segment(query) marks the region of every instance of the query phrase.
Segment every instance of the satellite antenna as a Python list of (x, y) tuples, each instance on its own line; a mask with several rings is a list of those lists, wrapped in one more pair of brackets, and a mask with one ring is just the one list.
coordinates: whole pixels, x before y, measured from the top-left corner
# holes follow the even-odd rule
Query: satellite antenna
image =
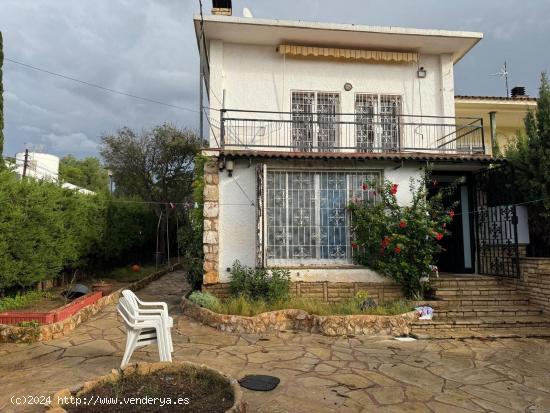
[(508, 77), (509, 73), (507, 70), (507, 62), (505, 61), (499, 72), (489, 75), (492, 76), (498, 76), (505, 79), (506, 89), (506, 97), (509, 97), (509, 92)]

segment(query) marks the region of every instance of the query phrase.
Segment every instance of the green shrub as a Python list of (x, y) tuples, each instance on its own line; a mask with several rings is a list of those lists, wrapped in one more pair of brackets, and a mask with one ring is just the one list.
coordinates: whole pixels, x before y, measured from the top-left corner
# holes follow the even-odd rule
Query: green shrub
[(241, 295), (253, 300), (258, 299), (263, 299), (267, 301), (287, 300), (289, 298), (290, 284), (290, 271), (277, 268), (268, 269), (262, 268), (252, 268), (241, 265), (239, 261), (235, 261), (231, 270), (230, 291), (232, 296), (237, 297)]
[(300, 309), (312, 314), (323, 316), (332, 315), (355, 315), (359, 314), (382, 315), (397, 315), (412, 311), (413, 305), (405, 300), (399, 300), (381, 303), (371, 308), (361, 309), (361, 299), (353, 298), (333, 303), (329, 303), (314, 299), (300, 298), (293, 298), (286, 300), (268, 301), (264, 299), (251, 299), (245, 296), (241, 295), (220, 301), (215, 305), (210, 306), (207, 304), (203, 306), (217, 313), (246, 316), (252, 316), (271, 311), (289, 309)]
[(0, 300), (0, 312), (1, 312), (23, 308), (43, 298), (53, 299), (57, 297), (50, 292), (40, 291), (29, 291), (27, 292), (18, 294), (13, 297), (5, 297)]
[(452, 207), (446, 208), (443, 203), (443, 199), (454, 187), (439, 190), (431, 197), (428, 192), (431, 182), (430, 175), (427, 171), (423, 177), (415, 181), (411, 177), (410, 190), (413, 199), (408, 206), (402, 206), (397, 203), (396, 194), (399, 186), (388, 181), (381, 184), (374, 182), (366, 182), (365, 186), (374, 191), (377, 197), (376, 201), (353, 202), (348, 206), (352, 214), (353, 257), (355, 262), (373, 269), (390, 278), (400, 285), (406, 298), (422, 298), (428, 285), (420, 280), (429, 275), (436, 255), (441, 251), (440, 240), (450, 232), (445, 228), (452, 221), (454, 214)]
[(213, 295), (209, 293), (205, 293), (198, 291), (194, 291), (189, 295), (189, 300), (202, 307), (209, 309), (213, 311), (218, 312), (221, 307), (221, 304), (219, 299)]

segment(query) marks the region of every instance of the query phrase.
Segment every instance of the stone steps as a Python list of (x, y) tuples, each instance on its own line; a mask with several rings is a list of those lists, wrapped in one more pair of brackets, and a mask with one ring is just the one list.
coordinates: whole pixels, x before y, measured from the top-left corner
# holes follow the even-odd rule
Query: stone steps
[(481, 317), (510, 316), (534, 316), (542, 314), (542, 310), (538, 308), (527, 305), (507, 306), (500, 306), (467, 306), (451, 308), (447, 308), (443, 307), (434, 309), (434, 319), (445, 318)]
[(432, 320), (419, 320), (414, 323), (411, 328), (411, 335), (418, 338), (482, 338), (493, 337), (497, 338), (518, 337), (550, 337), (550, 317), (541, 315), (534, 315), (530, 316), (516, 316), (482, 317), (440, 318), (435, 318)]
[(422, 302), (418, 304), (427, 304), (434, 308), (454, 308), (459, 309), (465, 307), (472, 307), (493, 306), (491, 307), (500, 306), (504, 307), (515, 306), (525, 306), (530, 304), (528, 298), (519, 294), (501, 297), (481, 296), (462, 296), (444, 297), (439, 300)]
[(442, 298), (458, 296), (505, 296), (517, 294), (517, 290), (513, 287), (509, 286), (483, 286), (478, 288), (468, 287), (463, 288), (451, 287), (445, 287), (437, 289), (436, 293), (438, 297)]
[(536, 328), (520, 328), (498, 329), (481, 329), (483, 330), (469, 329), (458, 331), (454, 329), (439, 329), (431, 330), (416, 329), (410, 334), (418, 339), (458, 339), (479, 338), (483, 339), (492, 338), (516, 338), (539, 337), (550, 337), (550, 328), (541, 327)]

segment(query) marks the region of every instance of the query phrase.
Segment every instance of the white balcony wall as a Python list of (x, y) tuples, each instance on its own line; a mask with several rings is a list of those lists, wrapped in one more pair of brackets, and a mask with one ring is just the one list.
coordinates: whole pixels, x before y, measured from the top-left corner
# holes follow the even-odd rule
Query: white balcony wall
[[(220, 109), (225, 91), (225, 107), (229, 109), (260, 110), (279, 112), (290, 112), (291, 91), (298, 90), (340, 92), (340, 113), (354, 113), (355, 93), (393, 94), (402, 96), (402, 110), (404, 115), (424, 115), (444, 117), (454, 117), (454, 88), (453, 63), (451, 55), (420, 55), (419, 64), (396, 64), (338, 61), (314, 59), (302, 59), (285, 57), (276, 52), (276, 45), (265, 46), (225, 43), (214, 39), (209, 46), (209, 55), (211, 71), (210, 82), (210, 106)], [(215, 133), (219, 140), (219, 112), (211, 111)], [(423, 66), (427, 72), (427, 77), (423, 79), (417, 77), (418, 66)], [(240, 114), (230, 113), (230, 117), (254, 117), (250, 114)], [(353, 89), (348, 92), (343, 89), (346, 82), (353, 84)], [(442, 123), (441, 119), (430, 120), (424, 119), (426, 123)], [(216, 142), (212, 133), (211, 138), (211, 146), (215, 148)], [(409, 137), (404, 136), (403, 146), (412, 144), (406, 141)], [(417, 134), (429, 135), (420, 129), (416, 129)], [(267, 115), (274, 119), (279, 119), (279, 115)], [(353, 117), (349, 117), (345, 120), (353, 121)]]

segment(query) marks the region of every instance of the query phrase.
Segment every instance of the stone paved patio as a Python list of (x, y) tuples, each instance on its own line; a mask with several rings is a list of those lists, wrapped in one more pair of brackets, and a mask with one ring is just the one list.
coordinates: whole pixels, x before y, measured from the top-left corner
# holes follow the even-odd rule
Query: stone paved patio
[[(431, 341), (399, 342), (388, 337), (333, 338), (300, 332), (286, 332), (275, 335), (229, 335), (198, 324), (177, 314), (179, 301), (186, 287), (184, 273), (178, 272), (165, 276), (137, 293), (142, 299), (167, 301), (177, 321), (178, 331), (174, 331), (175, 360), (185, 360), (204, 363), (227, 372), (238, 378), (249, 373), (266, 373), (281, 377), (281, 384), (275, 391), (267, 393), (243, 392), (251, 412), (457, 412), (550, 412), (550, 341), (541, 339), (507, 339), (491, 341), (468, 340), (460, 341), (445, 340)], [(10, 403), (10, 396), (47, 394), (106, 373), (120, 364), (125, 337), (123, 328), (112, 306), (81, 326), (68, 337), (45, 343), (0, 345), (0, 412), (42, 410), (26, 406), (17, 408)], [(132, 361), (152, 361), (158, 359), (156, 347), (136, 351)]]

